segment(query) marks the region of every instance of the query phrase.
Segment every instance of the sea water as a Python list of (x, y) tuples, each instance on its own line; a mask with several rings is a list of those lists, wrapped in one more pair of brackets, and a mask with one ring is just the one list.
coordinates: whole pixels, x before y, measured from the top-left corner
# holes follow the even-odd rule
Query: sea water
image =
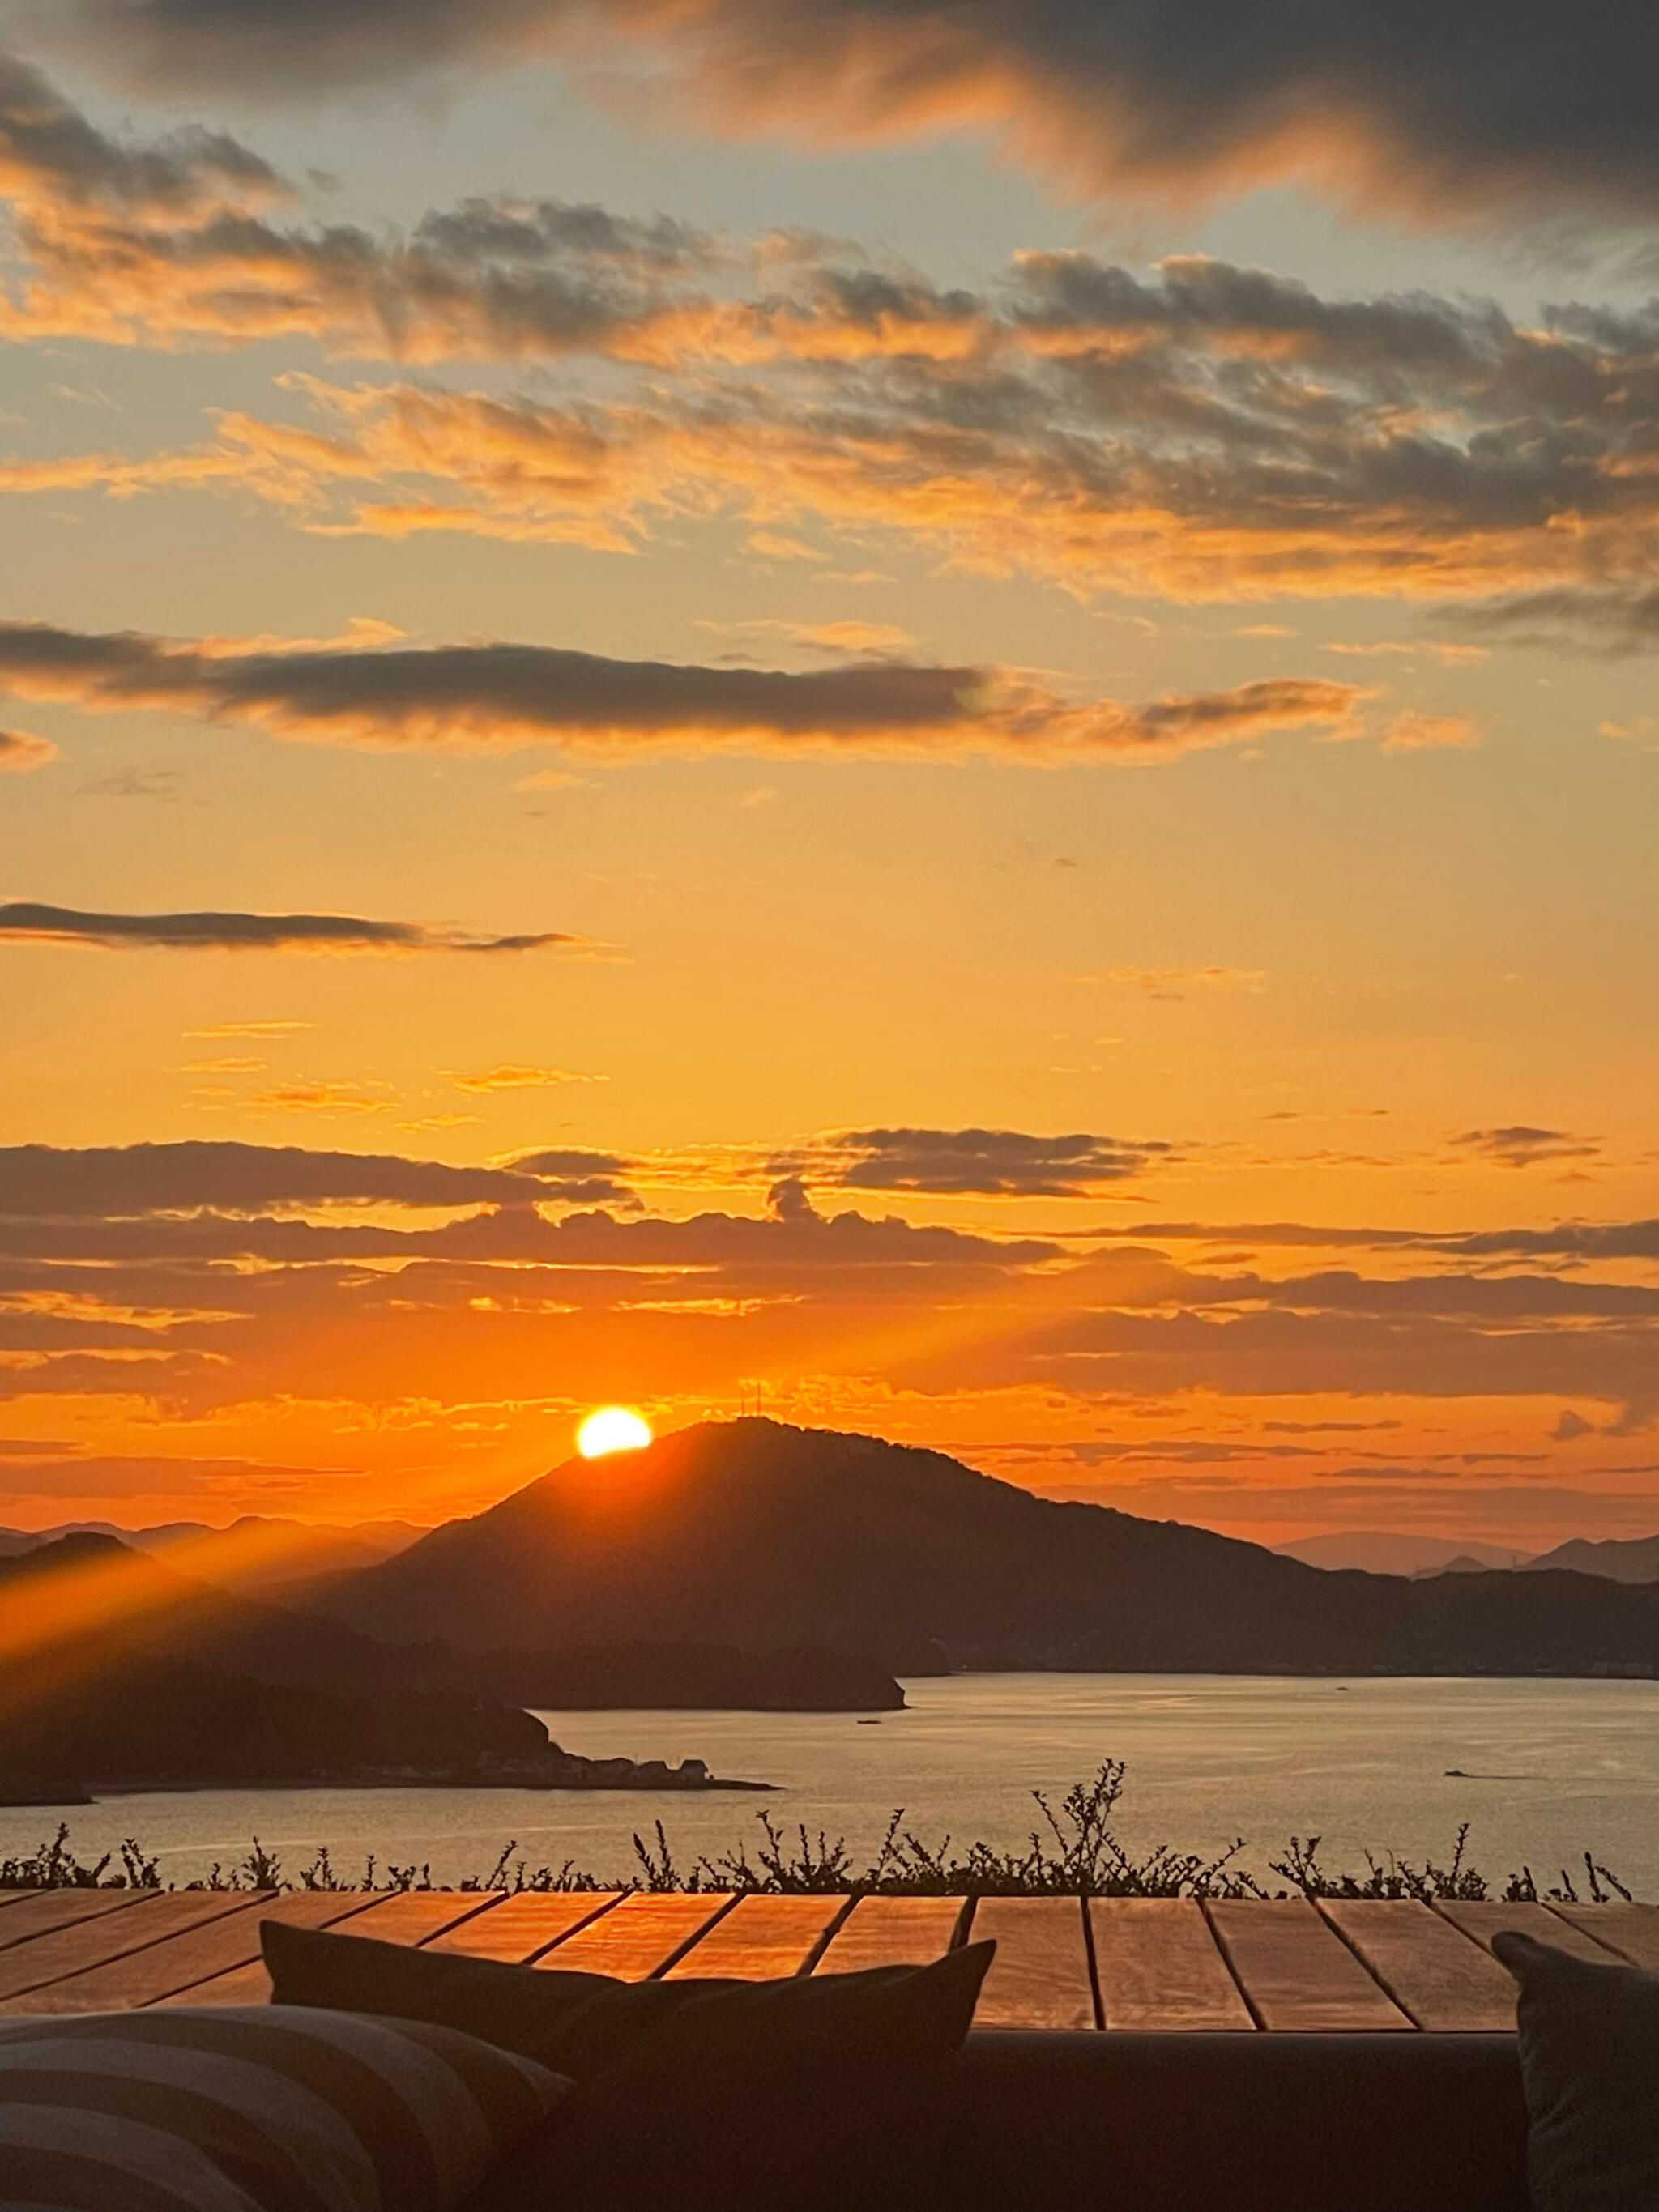
[(1581, 1882), (1588, 1848), (1640, 1897), (1659, 1902), (1659, 1683), (1651, 1681), (1000, 1674), (907, 1682), (908, 1711), (875, 1717), (718, 1711), (545, 1712), (542, 1717), (566, 1749), (592, 1756), (704, 1759), (716, 1774), (775, 1783), (771, 1795), (404, 1789), (213, 1790), (113, 1796), (88, 1808), (0, 1809), (0, 1856), (31, 1849), (64, 1819), (82, 1856), (135, 1837), (167, 1881), (185, 1882), (240, 1859), (256, 1834), (292, 1875), (325, 1844), (342, 1876), (357, 1878), (364, 1859), (428, 1866), (439, 1882), (487, 1871), (508, 1841), (531, 1865), (566, 1862), (621, 1881), (637, 1872), (631, 1838), (660, 1820), (680, 1866), (761, 1841), (756, 1814), (845, 1839), (860, 1861), (874, 1850), (896, 1809), (919, 1838), (1019, 1846), (1040, 1816), (1033, 1790), (1054, 1800), (1110, 1757), (1127, 1763), (1117, 1826), (1133, 1848), (1164, 1844), (1208, 1856), (1243, 1837), (1242, 1862), (1263, 1877), (1291, 1836), (1319, 1836), (1329, 1866), (1364, 1869), (1364, 1851), (1444, 1861), (1464, 1820), (1472, 1857), (1498, 1885), (1526, 1862), (1543, 1882), (1567, 1867)]

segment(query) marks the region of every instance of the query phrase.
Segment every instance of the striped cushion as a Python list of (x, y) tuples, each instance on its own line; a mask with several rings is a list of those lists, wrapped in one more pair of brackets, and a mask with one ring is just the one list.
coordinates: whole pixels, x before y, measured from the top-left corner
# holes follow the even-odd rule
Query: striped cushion
[(350, 2013), (264, 2006), (15, 2019), (0, 2027), (0, 2207), (6, 2212), (451, 2212), (474, 2191), (497, 2156), (550, 2111), (568, 2086), (559, 2075), (454, 2029)]

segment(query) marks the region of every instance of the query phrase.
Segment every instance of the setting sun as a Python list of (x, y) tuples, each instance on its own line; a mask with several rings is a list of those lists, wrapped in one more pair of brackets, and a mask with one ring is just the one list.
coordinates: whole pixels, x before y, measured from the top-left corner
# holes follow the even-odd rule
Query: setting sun
[(653, 1442), (653, 1432), (646, 1420), (629, 1408), (612, 1406), (596, 1410), (581, 1423), (577, 1433), (577, 1446), (582, 1456), (591, 1458), (641, 1449)]

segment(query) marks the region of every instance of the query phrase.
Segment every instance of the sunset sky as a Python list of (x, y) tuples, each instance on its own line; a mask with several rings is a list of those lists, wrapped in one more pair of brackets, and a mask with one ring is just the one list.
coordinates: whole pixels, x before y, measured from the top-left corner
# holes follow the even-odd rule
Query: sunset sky
[(1547, 1545), (1659, 1529), (1659, 180), (1650, 111), (1659, 28), (1621, 0), (1509, 11), (1498, 57), (1469, 9), (1158, 0), (22, 0), (0, 9), (0, 190), (6, 197), (0, 622), (0, 1522), (436, 1518), (482, 1507), (567, 1455), (580, 1415), (616, 1401), (666, 1428), (741, 1407), (938, 1445), (1030, 1486), (1273, 1540), (1348, 1526)]

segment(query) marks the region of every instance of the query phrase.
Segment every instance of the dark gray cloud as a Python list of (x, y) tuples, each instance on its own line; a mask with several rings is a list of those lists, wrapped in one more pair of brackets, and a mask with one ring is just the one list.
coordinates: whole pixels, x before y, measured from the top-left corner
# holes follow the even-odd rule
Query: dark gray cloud
[[(145, 457), (93, 453), (7, 465), (0, 482), (14, 491), (216, 489), (266, 497), (291, 520), (395, 536), (422, 528), (618, 547), (652, 540), (670, 517), (720, 507), (764, 528), (816, 515), (831, 528), (886, 528), (1091, 588), (1222, 598), (1357, 592), (1463, 605), (1462, 622), (1495, 623), (1499, 635), (1588, 635), (1591, 615), (1632, 627), (1624, 593), (1647, 588), (1659, 502), (1645, 459), (1659, 433), (1656, 335), (1643, 318), (1518, 325), (1493, 307), (1416, 295), (1333, 301), (1268, 274), (1188, 258), (1140, 277), (1079, 254), (1024, 256), (1002, 287), (967, 301), (912, 278), (878, 310), (885, 279), (801, 259), (781, 296), (743, 302), (736, 336), (722, 319), (678, 328), (673, 364), (643, 391), (577, 401), (306, 380), (322, 434), (297, 442), (291, 424), (230, 416), (207, 443)], [(1583, 592), (1595, 579), (1594, 606), (1537, 602), (1537, 593)], [(720, 354), (728, 339), (756, 364), (738, 374)]]
[(1571, 1261), (1659, 1260), (1659, 1218), (1628, 1222), (1565, 1222), (1546, 1227), (1513, 1227), (1473, 1232), (1289, 1223), (1137, 1222), (1131, 1225), (1107, 1224), (1085, 1232), (1091, 1237), (1163, 1243), (1194, 1243), (1285, 1248), (1395, 1249), (1418, 1248), (1468, 1259), (1556, 1258)]
[(1559, 1257), (1573, 1261), (1659, 1260), (1659, 1218), (1627, 1223), (1568, 1223), (1541, 1229), (1516, 1228), (1472, 1233), (1443, 1238), (1444, 1249), (1455, 1254), (1470, 1258), (1524, 1257)]
[(1437, 216), (1474, 208), (1587, 207), (1626, 215), (1651, 209), (1656, 193), (1647, 93), (1659, 70), (1659, 33), (1649, 12), (1626, 0), (1589, 0), (1570, 19), (1540, 0), (1492, 15), (1413, 0), (1321, 7), (1225, 0), (605, 0), (578, 10), (569, 0), (292, 0), (278, 11), (253, 0), (82, 0), (74, 13), (96, 58), (121, 55), (149, 84), (299, 96), (554, 48), (578, 26), (636, 42), (682, 75), (676, 113), (700, 110), (709, 123), (836, 140), (963, 125), (996, 131), (1015, 151), (1092, 189), (1237, 191), (1288, 176)]
[(1554, 1276), (1443, 1274), (1402, 1279), (1368, 1279), (1352, 1272), (1334, 1270), (1278, 1282), (1219, 1280), (1215, 1294), (1241, 1304), (1258, 1298), (1264, 1304), (1298, 1311), (1483, 1318), (1492, 1322), (1586, 1321), (1630, 1316), (1659, 1318), (1659, 1290), (1646, 1285), (1583, 1282)]
[(514, 1157), (504, 1164), (512, 1174), (542, 1179), (563, 1180), (592, 1175), (597, 1170), (618, 1174), (634, 1165), (622, 1156), (576, 1148), (542, 1150)]
[(1570, 649), (1620, 656), (1651, 652), (1659, 645), (1659, 587), (1633, 583), (1626, 587), (1565, 585), (1517, 594), (1470, 607), (1437, 610), (1435, 619), (1442, 628), (1513, 644)]
[(409, 234), (276, 217), (274, 210), (301, 197), (289, 180), (233, 138), (194, 129), (148, 142), (118, 140), (96, 128), (36, 68), (0, 52), (0, 190), (13, 204), (17, 252), (31, 274), (9, 305), (12, 334), (221, 340), (312, 334), (338, 349), (415, 358), (471, 353), (497, 356), (651, 347), (653, 334), (696, 298), (684, 289), (720, 259), (712, 240), (670, 217), (635, 219), (557, 201), (470, 201), (430, 216)]
[[(1137, 707), (1103, 699), (1079, 706), (1010, 671), (868, 660), (804, 672), (614, 659), (558, 647), (499, 643), (424, 647), (248, 650), (128, 633), (90, 634), (38, 623), (0, 623), (0, 689), (100, 710), (171, 708), (210, 719), (250, 722), (283, 738), (371, 745), (514, 745), (539, 740), (605, 744), (797, 745), (955, 751), (981, 749), (1042, 757), (1156, 760), (1284, 728), (1347, 724), (1363, 695), (1358, 686), (1317, 679), (1267, 678), (1220, 693), (1178, 695)], [(484, 949), (520, 950), (548, 939), (501, 939)]]
[[(1658, 624), (1650, 556), (1659, 503), (1649, 458), (1659, 436), (1659, 319), (1655, 313), (1558, 306), (1520, 325), (1492, 303), (1416, 293), (1332, 299), (1273, 274), (1188, 255), (1139, 274), (1076, 251), (1027, 253), (982, 289), (948, 289), (842, 241), (714, 238), (671, 221), (547, 201), (474, 200), (431, 213), (404, 237), (271, 219), (280, 179), (212, 140), (127, 150), (104, 139), (45, 84), (14, 71), (9, 168), (21, 268), (12, 328), (169, 344), (301, 336), (374, 358), (515, 360), (584, 353), (651, 368), (650, 380), (556, 403), (501, 393), (290, 379), (323, 415), (319, 434), (231, 412), (203, 444), (158, 453), (79, 453), (5, 463), (0, 485), (16, 492), (211, 490), (262, 497), (301, 524), (397, 535), (433, 529), (623, 549), (712, 506), (763, 529), (816, 515), (832, 529), (886, 529), (1083, 586), (1188, 598), (1360, 592), (1455, 604), (1482, 635), (1621, 651), (1648, 649)], [(318, 9), (319, 54), (331, 24), (352, 47), (372, 52), (386, 24), (343, 4)], [(249, 696), (222, 711), (274, 716), (258, 670), (242, 670)], [(1202, 741), (1190, 702), (1176, 702), (1184, 744)], [(724, 698), (717, 725), (766, 702)], [(1158, 720), (1141, 708), (1136, 738), (1156, 744)], [(720, 0), (676, 15), (713, 24)]]
[(1083, 1133), (1048, 1137), (1004, 1129), (969, 1128), (953, 1131), (911, 1127), (888, 1127), (850, 1131), (836, 1135), (799, 1154), (781, 1155), (771, 1164), (775, 1173), (846, 1188), (935, 1194), (1073, 1197), (1133, 1177), (1173, 1148), (1164, 1141), (1122, 1139)]
[(51, 943), (108, 948), (257, 951), (518, 952), (580, 944), (583, 940), (566, 933), (549, 933), (491, 937), (396, 921), (380, 921), (346, 916), (208, 912), (140, 915), (85, 912), (33, 902), (0, 903), (0, 941)]
[[(614, 1152), (567, 1151), (503, 1168), (459, 1166), (394, 1155), (358, 1154), (225, 1142), (191, 1142), (77, 1149), (29, 1145), (0, 1148), (0, 1215), (102, 1221), (207, 1211), (253, 1216), (269, 1208), (344, 1203), (430, 1207), (530, 1203), (557, 1195), (565, 1184), (605, 1182), (615, 1196), (629, 1164)], [(152, 1226), (138, 1233), (137, 1249), (157, 1233)]]
[(281, 177), (264, 159), (228, 136), (190, 125), (149, 144), (126, 145), (100, 131), (63, 98), (41, 72), (15, 53), (0, 49), (0, 183), (8, 191), (48, 186), (63, 200), (88, 207), (172, 215), (186, 214), (227, 194), (280, 196), (287, 190)]
[(1566, 1132), (1523, 1124), (1468, 1131), (1452, 1139), (1465, 1152), (1516, 1169), (1565, 1159), (1581, 1159), (1596, 1156), (1601, 1149), (1598, 1142)]
[(1215, 1224), (1193, 1221), (1137, 1222), (1132, 1224), (1105, 1224), (1085, 1233), (1103, 1238), (1130, 1238), (1156, 1242), (1182, 1242), (1290, 1247), (1385, 1249), (1435, 1242), (1433, 1232), (1367, 1226), (1313, 1224), (1288, 1222)]

